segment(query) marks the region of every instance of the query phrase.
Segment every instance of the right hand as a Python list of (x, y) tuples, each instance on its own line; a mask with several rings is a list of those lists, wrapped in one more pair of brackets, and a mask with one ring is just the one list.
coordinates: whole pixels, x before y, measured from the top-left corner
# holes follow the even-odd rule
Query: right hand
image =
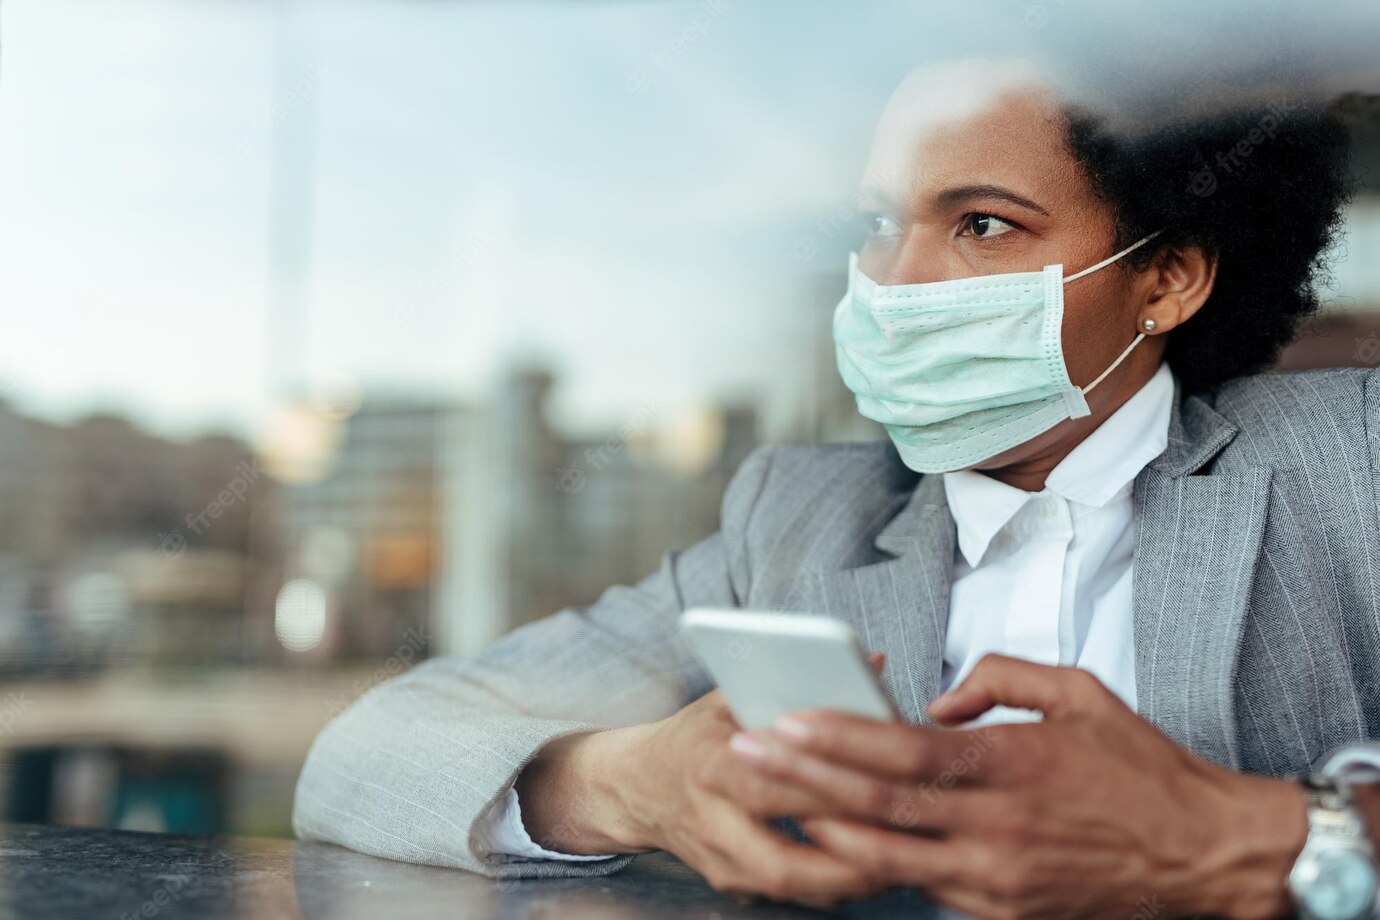
[(728, 740), (739, 729), (720, 691), (713, 691), (663, 721), (563, 739), (547, 746), (519, 778), (518, 790), (527, 829), (536, 841), (553, 850), (587, 854), (668, 850), (699, 871), (716, 890), (823, 906), (873, 893), (875, 886), (859, 871), (815, 847), (795, 842), (768, 825), (775, 816), (810, 817), (833, 812), (809, 794), (774, 785), (729, 751)]

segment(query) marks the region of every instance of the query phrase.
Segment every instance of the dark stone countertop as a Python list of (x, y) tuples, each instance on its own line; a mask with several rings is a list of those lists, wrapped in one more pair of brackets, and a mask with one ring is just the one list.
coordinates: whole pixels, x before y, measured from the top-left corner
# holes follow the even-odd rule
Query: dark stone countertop
[(158, 920), (234, 918), (421, 918), (531, 920), (688, 920), (694, 918), (773, 920), (834, 916), (882, 919), (944, 915), (914, 893), (904, 892), (873, 901), (851, 905), (834, 914), (769, 903), (746, 905), (712, 891), (695, 872), (668, 855), (641, 856), (619, 874), (599, 878), (498, 882), (460, 871), (392, 862), (324, 844), (277, 839), (172, 836), (93, 829), (5, 824), (0, 825), (0, 917), (104, 918)]

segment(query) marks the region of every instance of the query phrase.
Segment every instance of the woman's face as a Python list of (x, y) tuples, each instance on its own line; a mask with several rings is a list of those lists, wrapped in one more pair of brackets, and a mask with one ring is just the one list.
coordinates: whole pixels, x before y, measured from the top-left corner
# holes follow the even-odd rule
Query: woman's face
[[(1053, 92), (1018, 65), (966, 62), (960, 65), (914, 72), (896, 91), (881, 118), (862, 183), (860, 197), (868, 227), (858, 267), (881, 284), (899, 285), (1009, 272), (1037, 271), (1049, 264), (1062, 263), (1067, 276), (1114, 253), (1115, 230), (1113, 209), (1097, 197), (1087, 176), (1065, 145), (1066, 123)], [(1130, 272), (1109, 267), (1066, 285), (1063, 343), (1070, 378), (1075, 385), (1086, 385), (1109, 366), (1138, 333), (1150, 283)], [(1093, 417), (1065, 422), (1040, 437), (981, 465), (985, 470), (1033, 459), (1072, 437), (1075, 444), (1146, 381), (1159, 363), (1164, 343), (1151, 337), (1088, 398)]]

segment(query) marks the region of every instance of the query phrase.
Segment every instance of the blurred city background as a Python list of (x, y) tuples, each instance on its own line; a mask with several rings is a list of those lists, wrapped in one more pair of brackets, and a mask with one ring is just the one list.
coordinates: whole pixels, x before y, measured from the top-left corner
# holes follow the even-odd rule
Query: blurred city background
[[(361, 692), (433, 654), (470, 654), (506, 630), (650, 573), (663, 554), (713, 532), (723, 489), (742, 458), (760, 442), (877, 438), (835, 376), (829, 321), (859, 229), (851, 200), (874, 118), (917, 51), (899, 22), (920, 23), (915, 3), (817, 4), (531, 2), (7, 0), (0, 16), (0, 298), (6, 323), (0, 341), (0, 805), (5, 819), (191, 832), (287, 834), (294, 778), (316, 730)], [(1284, 357), (1286, 367), (1380, 364), (1380, 195), (1362, 188), (1328, 287), (1329, 309)], [(1380, 176), (1377, 99), (1357, 93), (1339, 101), (1356, 127), (1360, 176)], [(1062, 2), (1018, 7), (1005, 24), (1012, 47), (1075, 19)]]

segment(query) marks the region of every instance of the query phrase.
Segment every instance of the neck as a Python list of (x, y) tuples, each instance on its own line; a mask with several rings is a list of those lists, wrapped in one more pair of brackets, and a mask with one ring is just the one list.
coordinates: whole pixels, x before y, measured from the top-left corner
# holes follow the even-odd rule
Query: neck
[(1157, 371), (1162, 359), (1163, 348), (1147, 349), (1144, 354), (1134, 353), (1087, 398), (1091, 414), (1083, 418), (1066, 420), (1048, 432), (995, 458), (979, 471), (1005, 484), (1030, 492), (1038, 492), (1044, 489), (1047, 477), (1074, 449), (1143, 387)]

